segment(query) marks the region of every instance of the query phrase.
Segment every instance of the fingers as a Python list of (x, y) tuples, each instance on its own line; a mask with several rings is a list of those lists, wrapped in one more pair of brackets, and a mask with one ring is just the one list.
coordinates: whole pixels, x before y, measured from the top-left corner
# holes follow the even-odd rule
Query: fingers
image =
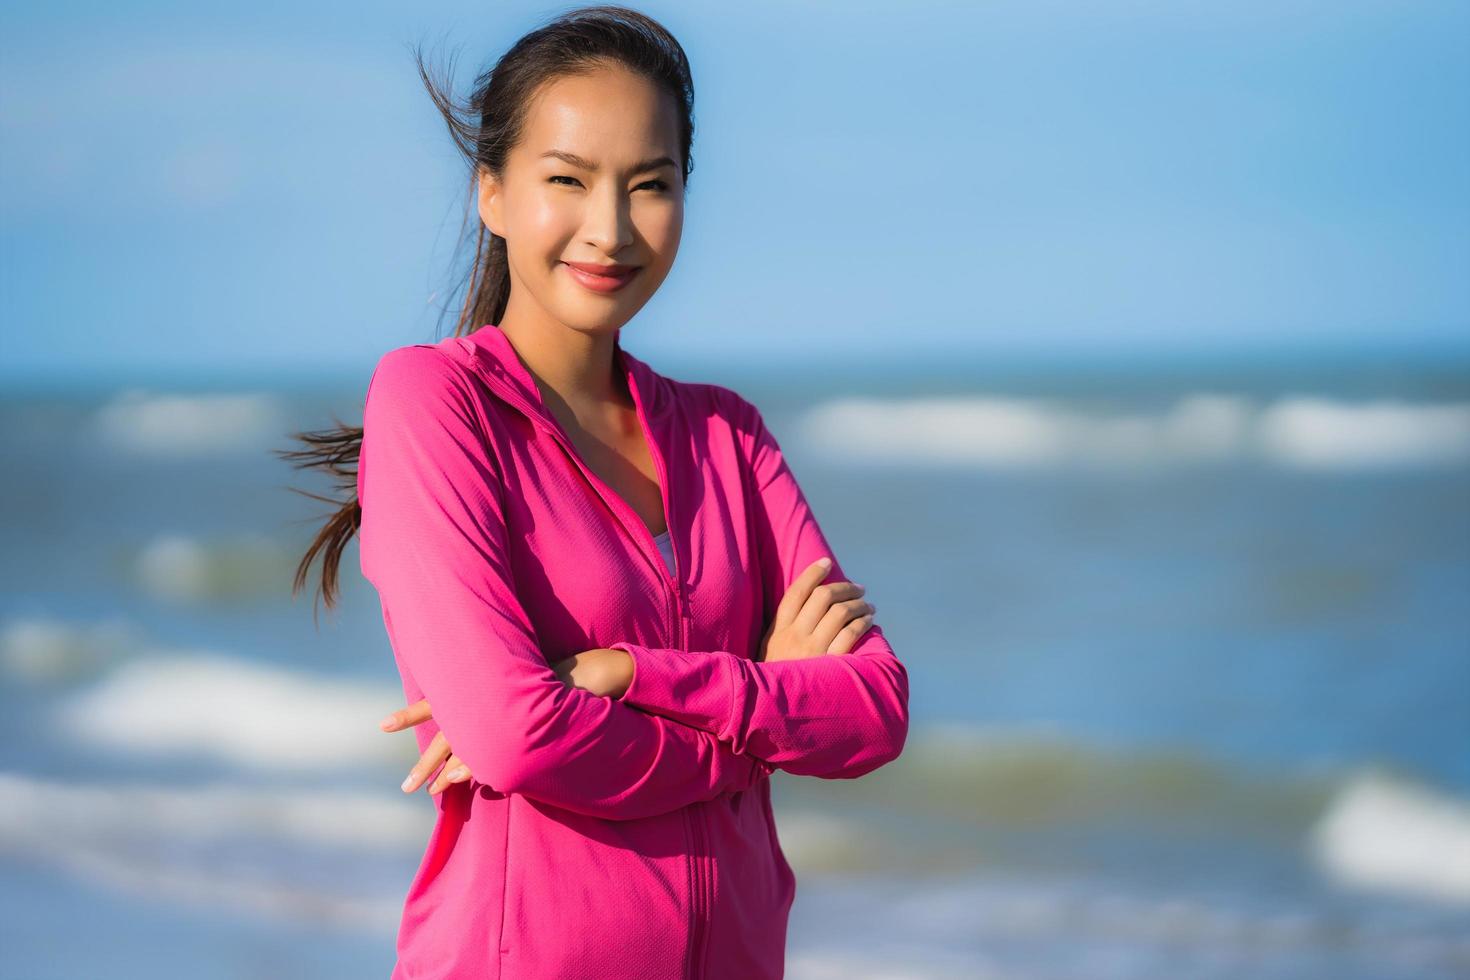
[(824, 582), (836, 564), (830, 556), (825, 556), (807, 567), (792, 583), (785, 593), (761, 642), (760, 659), (766, 662), (848, 652), (871, 625), (875, 607), (863, 600), (865, 586), (847, 581)]
[(411, 770), (401, 787), (406, 794), (414, 791), (439, 768), (444, 759), (450, 754), (450, 748), (447, 739), (442, 731), (436, 734)]
[(873, 612), (852, 620), (840, 629), (827, 652), (831, 654), (848, 654), (860, 638), (871, 628), (874, 618)]
[(773, 622), (773, 630), (782, 629), (795, 620), (805, 606), (814, 589), (818, 587), (829, 572), (832, 566), (831, 560), (825, 557), (812, 563), (795, 579), (782, 598), (777, 608)]
[(426, 698), (421, 700), (405, 708), (392, 712), (380, 722), (380, 729), (386, 732), (396, 731), (416, 725), (432, 717), (429, 703)]
[[(827, 626), (826, 619), (834, 608), (845, 602), (861, 602), (866, 587), (847, 581), (838, 581), (818, 585), (807, 599), (796, 619), (796, 626), (807, 634), (816, 634)], [(830, 626), (830, 635), (823, 638), (827, 640), (852, 616), (843, 615)], [(864, 610), (858, 609), (855, 615), (861, 615)]]
[(831, 646), (842, 632), (854, 623), (872, 615), (876, 609), (874, 605), (861, 598), (853, 598), (834, 603), (822, 617), (814, 633), (814, 641), (821, 649), (831, 652)]
[[(404, 793), (410, 793), (416, 790), (438, 769), (440, 774), (428, 791), (432, 794), (439, 792), (451, 783), (470, 778), (469, 769), (450, 753), (450, 747), (445, 734), (441, 731), (436, 733), (400, 787)], [(392, 713), (380, 721), (380, 728), (385, 731), (396, 731), (417, 725), (432, 717), (430, 704), (426, 698)]]
[(462, 782), (470, 778), (469, 768), (456, 756), (451, 754), (444, 764), (443, 768), (428, 790), (430, 795), (436, 794), (454, 783)]

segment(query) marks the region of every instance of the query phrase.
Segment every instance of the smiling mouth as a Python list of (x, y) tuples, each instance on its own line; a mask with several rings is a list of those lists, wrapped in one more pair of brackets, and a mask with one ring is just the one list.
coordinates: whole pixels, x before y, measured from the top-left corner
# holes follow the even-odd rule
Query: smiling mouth
[[(641, 267), (633, 266), (599, 266), (595, 264), (563, 262), (572, 278), (585, 287), (596, 292), (605, 293), (614, 291), (625, 285), (640, 271)], [(613, 274), (608, 274), (608, 270), (620, 270)]]

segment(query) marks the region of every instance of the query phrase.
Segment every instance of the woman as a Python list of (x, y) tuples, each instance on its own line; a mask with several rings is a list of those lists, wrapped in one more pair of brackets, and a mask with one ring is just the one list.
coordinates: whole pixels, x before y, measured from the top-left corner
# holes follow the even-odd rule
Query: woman
[[(470, 106), (481, 125), (459, 122), (448, 100), (428, 85), (472, 162), (482, 239), (469, 298), (454, 337), (388, 351), (368, 385), (354, 499), (317, 538), (332, 565), (355, 525), (364, 575), (375, 585), (408, 703), (384, 728), (414, 727), (422, 755), (403, 789), (431, 782), (438, 818), (405, 902), (394, 978), (780, 978), (787, 925), (796, 883), (779, 845), (769, 795), (771, 772), (853, 779), (898, 757), (907, 733), (908, 680), (857, 584), (846, 581), (776, 441), (754, 406), (726, 386), (670, 380), (621, 348), (620, 331), (669, 274), (680, 238), (692, 132), (692, 88), (683, 49), (656, 21), (621, 7), (577, 10), (522, 38), (478, 84)], [(352, 458), (339, 443), (322, 464)]]

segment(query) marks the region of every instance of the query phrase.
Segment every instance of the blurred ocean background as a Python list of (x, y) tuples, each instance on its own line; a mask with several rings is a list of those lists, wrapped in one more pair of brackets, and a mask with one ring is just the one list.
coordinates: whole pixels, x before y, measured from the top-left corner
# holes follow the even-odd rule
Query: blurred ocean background
[[(731, 383), (765, 411), (850, 575), (867, 585), (887, 634), (911, 671), (913, 734), (902, 760), (854, 783), (774, 776), (782, 843), (799, 876), (789, 953), (791, 976), (1462, 978), (1470, 961), (1470, 363), (1379, 357), (1260, 366), (1149, 363), (1130, 370), (1012, 364), (886, 365), (866, 376), (789, 384), (712, 367), (662, 364), (629, 333), (624, 343), (673, 377)], [(387, 975), (400, 901), (428, 835), (430, 800), (396, 790), (414, 755), (410, 736), (378, 733), (375, 720), (402, 703), (375, 596), (347, 551), (343, 607), (313, 627), (307, 598), (288, 600), (290, 574), (314, 527), (290, 484), (324, 491), (266, 455), (290, 427), (360, 417), (361, 390), (283, 390), (260, 384), (214, 390), (144, 387), (7, 398), (0, 410), (4, 524), (0, 810), (5, 948), (18, 976), (344, 977)]]
[[(850, 575), (864, 584), (912, 681), (912, 735), (900, 760), (856, 782), (774, 776), (781, 842), (799, 877), (787, 946), (791, 980), (1446, 980), (1470, 973), (1470, 4), (1249, 0), (1232, 3), (640, 3), (680, 38), (696, 75), (694, 167), (676, 267), (624, 336), (625, 346), (671, 377), (729, 384), (762, 407)], [(457, 308), (458, 234), (468, 183), (406, 47), (418, 43), (463, 98), (478, 71), (564, 4), (364, 1), (81, 3), (0, 5), (0, 975), (12, 978), (387, 978), (402, 901), (428, 838), (431, 800), (400, 793), (415, 741), (376, 728), (402, 695), (376, 597), (347, 548), (340, 609), (318, 615), (290, 579), (325, 510), (288, 488), (329, 491), (274, 456), (295, 431), (358, 423), (371, 367), (387, 349), (441, 337)]]

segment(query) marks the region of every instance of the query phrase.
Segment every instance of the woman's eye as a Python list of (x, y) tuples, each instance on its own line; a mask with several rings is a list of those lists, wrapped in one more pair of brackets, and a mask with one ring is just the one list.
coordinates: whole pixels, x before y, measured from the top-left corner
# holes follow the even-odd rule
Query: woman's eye
[[(667, 190), (669, 185), (664, 181), (660, 179), (644, 182), (640, 187), (651, 187), (659, 191), (663, 191)], [(553, 183), (561, 181), (568, 181), (572, 185), (578, 185), (579, 183), (576, 179), (565, 175), (554, 175), (548, 178), (548, 182)]]

